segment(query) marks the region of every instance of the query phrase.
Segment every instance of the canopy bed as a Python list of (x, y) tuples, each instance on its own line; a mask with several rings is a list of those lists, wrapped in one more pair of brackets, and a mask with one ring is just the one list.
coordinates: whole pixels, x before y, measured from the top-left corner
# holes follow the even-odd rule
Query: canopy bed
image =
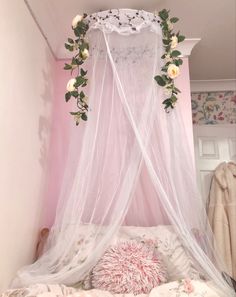
[[(191, 143), (188, 139), (183, 104), (176, 88), (171, 81), (179, 74), (175, 67), (172, 77), (167, 68), (174, 60), (176, 68), (181, 65), (179, 53), (174, 53), (174, 42), (182, 41), (172, 31), (176, 18), (169, 19), (169, 12), (159, 15), (143, 11), (121, 9), (101, 12), (79, 18), (73, 25), (74, 32), (82, 21), (86, 24), (86, 46), (79, 48), (79, 57), (84, 60), (89, 57), (85, 63), (86, 71), (79, 72), (83, 82), (76, 79), (68, 84), (67, 101), (71, 100), (71, 96), (76, 95), (78, 111), (72, 112), (78, 125), (81, 120), (87, 120), (83, 137), (81, 151), (78, 156), (78, 136), (75, 131), (71, 135), (69, 155), (61, 189), (55, 222), (51, 229), (43, 255), (35, 263), (20, 270), (12, 284), (13, 288), (24, 287), (28, 288), (8, 291), (3, 296), (22, 296), (33, 296), (112, 296), (112, 294), (132, 294), (146, 296), (202, 296), (206, 297), (233, 296), (233, 291), (229, 284), (223, 277), (220, 270), (220, 260), (214, 248), (214, 241), (202, 203), (198, 196)], [(168, 49), (169, 55), (165, 51), (168, 45), (163, 47), (163, 23), (167, 24), (166, 35), (171, 43)], [(80, 60), (67, 66), (67, 69), (80, 68)], [(69, 40), (68, 49), (76, 47), (74, 40)], [(76, 93), (81, 86), (85, 88), (86, 92)], [(159, 76), (163, 71), (167, 73)]]

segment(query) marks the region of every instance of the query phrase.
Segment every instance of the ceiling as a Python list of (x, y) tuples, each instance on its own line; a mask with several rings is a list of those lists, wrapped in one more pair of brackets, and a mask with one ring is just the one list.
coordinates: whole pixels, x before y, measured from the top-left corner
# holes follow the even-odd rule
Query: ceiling
[(190, 59), (190, 75), (192, 80), (203, 80), (232, 79), (236, 79), (236, 0), (137, 0), (38, 0), (25, 0), (28, 7), (54, 54), (57, 59), (65, 58), (64, 51), (64, 43), (67, 37), (71, 35), (71, 20), (76, 14), (89, 13), (95, 12), (112, 8), (124, 8), (143, 9), (149, 11), (160, 10), (164, 8), (170, 9), (172, 15), (180, 18), (180, 20), (176, 25), (176, 30), (180, 30), (187, 38), (202, 38), (193, 50)]

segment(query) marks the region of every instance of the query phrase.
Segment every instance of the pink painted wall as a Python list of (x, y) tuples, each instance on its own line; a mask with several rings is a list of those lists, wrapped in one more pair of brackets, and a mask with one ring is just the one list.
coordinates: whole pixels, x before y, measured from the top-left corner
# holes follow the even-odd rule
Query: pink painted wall
[(186, 141), (189, 146), (192, 153), (192, 158), (193, 162), (195, 160), (194, 153), (193, 134), (192, 119), (191, 98), (190, 82), (189, 67), (189, 63), (188, 58), (183, 59), (184, 63), (181, 67), (181, 75), (176, 79), (176, 83), (177, 87), (181, 90), (181, 94), (179, 94), (179, 99), (177, 104), (181, 105), (181, 109), (184, 123), (185, 123), (186, 134), (188, 135)]
[[(50, 148), (50, 160), (48, 176), (48, 182), (45, 195), (45, 210), (43, 220), (45, 222), (45, 226), (49, 226), (53, 223), (60, 191), (60, 186), (62, 182), (65, 164), (68, 154), (68, 149), (71, 132), (83, 134), (83, 128), (86, 123), (82, 123), (77, 128), (75, 125), (72, 116), (68, 113), (73, 109), (71, 104), (65, 102), (64, 96), (67, 82), (70, 78), (70, 72), (63, 70), (65, 61), (58, 61), (56, 65), (55, 95), (53, 113), (53, 117), (52, 136)], [(194, 157), (192, 122), (191, 101), (190, 88), (190, 83), (188, 59), (184, 57), (184, 62), (181, 68), (181, 74), (177, 80), (177, 86), (181, 91), (178, 102), (182, 107), (183, 117), (186, 129), (187, 137), (186, 141), (191, 148), (192, 153)]]
[(48, 168), (47, 181), (44, 198), (45, 198), (45, 210), (42, 216), (42, 220), (45, 226), (51, 226), (54, 220), (56, 209), (57, 202), (59, 197), (60, 187), (63, 178), (64, 166), (66, 161), (68, 148), (69, 136), (69, 129), (71, 120), (71, 116), (69, 114), (70, 108), (69, 104), (66, 104), (64, 97), (66, 84), (70, 77), (70, 73), (63, 70), (64, 62), (62, 61), (57, 61), (55, 68), (56, 72), (55, 81), (55, 96), (53, 105), (52, 118), (52, 128), (50, 145), (49, 154), (49, 163)]
[(56, 69), (55, 83), (55, 95), (52, 114), (52, 127), (49, 154), (49, 161), (47, 177), (47, 183), (45, 188), (44, 201), (45, 208), (41, 218), (44, 225), (49, 227), (53, 224), (56, 212), (57, 203), (60, 196), (60, 190), (64, 175), (66, 162), (69, 152), (70, 140), (76, 132), (79, 137), (77, 138), (81, 139), (84, 131), (83, 127), (86, 123), (81, 123), (79, 127), (76, 126), (72, 116), (70, 115), (70, 111), (73, 111), (73, 100), (66, 104), (65, 98), (66, 86), (69, 79), (71, 78), (70, 71), (65, 71), (63, 68), (66, 61), (61, 60), (56, 63), (55, 71)]
[(0, 92), (0, 171), (0, 232), (1, 236), (0, 251), (0, 292), (8, 287), (17, 270), (21, 267), (32, 262), (35, 254), (35, 248), (38, 238), (38, 232), (41, 226), (41, 214), (44, 210), (42, 198), (42, 188), (44, 188), (45, 175), (47, 171), (47, 152), (50, 135), (50, 126), (52, 103), (54, 96), (54, 73), (55, 61), (43, 37), (23, 1), (14, 1), (2, 0), (0, 11), (0, 30), (1, 40), (0, 79), (1, 83)]

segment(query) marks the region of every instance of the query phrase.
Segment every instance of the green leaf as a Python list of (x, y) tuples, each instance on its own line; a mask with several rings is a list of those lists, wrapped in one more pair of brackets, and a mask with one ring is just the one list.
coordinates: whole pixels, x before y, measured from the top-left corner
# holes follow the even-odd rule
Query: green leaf
[(71, 97), (71, 93), (69, 92), (68, 91), (65, 95), (65, 99), (67, 103), (69, 101)]
[(164, 45), (169, 45), (170, 44), (170, 40), (164, 39), (162, 41)]
[(82, 21), (80, 22), (79, 22), (77, 26), (74, 30), (75, 35), (78, 37), (82, 36), (80, 35), (85, 35), (89, 27), (87, 24)]
[(165, 66), (161, 68), (161, 71), (166, 72), (168, 68), (169, 67)]
[(181, 52), (177, 50), (175, 50), (171, 52), (171, 56), (173, 57), (177, 57), (181, 55)]
[(71, 45), (67, 43), (65, 43), (65, 48), (70, 51), (73, 51), (74, 49), (75, 48)]
[(166, 75), (161, 76), (163, 77), (163, 78), (166, 82), (171, 83), (172, 81), (173, 80)]
[(182, 93), (181, 92), (178, 88), (174, 87), (173, 89), (173, 93), (177, 95), (178, 93)]
[(79, 47), (79, 48), (82, 52), (84, 49), (89, 49), (89, 44), (87, 42), (83, 42)]
[(178, 93), (182, 93), (181, 92), (176, 86), (175, 89)]
[(84, 92), (82, 90), (80, 93), (80, 99), (83, 99), (85, 96)]
[(161, 27), (163, 27), (163, 31), (164, 35), (167, 35), (169, 31), (168, 26), (168, 24), (166, 22), (162, 24), (164, 25)]
[(169, 15), (168, 11), (165, 9), (162, 10), (158, 13), (160, 14), (158, 14), (161, 19), (165, 21), (166, 20), (168, 19)]
[(179, 43), (184, 41), (185, 40), (185, 36), (181, 35), (176, 36), (178, 37), (178, 41)]
[(173, 106), (170, 98), (169, 98), (165, 100), (161, 103), (165, 105), (164, 109), (167, 110), (169, 108), (173, 108)]
[(76, 116), (74, 115), (79, 115), (81, 113), (79, 112), (70, 112), (71, 115)]
[(81, 76), (77, 76), (76, 79), (76, 81), (75, 86), (78, 87), (84, 84), (85, 83), (85, 79)]
[(87, 117), (86, 113), (82, 113), (81, 118), (82, 120), (87, 121)]
[(161, 103), (165, 104), (168, 104), (171, 100), (172, 99), (168, 98), (166, 99)]
[(178, 100), (176, 96), (174, 95), (171, 96), (172, 103), (176, 102)]
[(81, 37), (82, 34), (83, 36), (86, 32), (86, 29), (85, 31), (82, 25), (82, 22), (80, 22), (80, 24), (79, 22), (77, 26), (74, 30), (74, 35), (75, 33), (76, 37)]
[(87, 71), (85, 71), (81, 68), (80, 72), (81, 76), (85, 76), (87, 73)]
[(183, 63), (182, 59), (177, 59), (172, 62), (177, 66), (183, 65), (181, 64)]
[(168, 43), (170, 42), (166, 39), (162, 39), (162, 43), (166, 45), (170, 44)]
[(70, 95), (76, 98), (78, 97), (78, 92), (77, 91), (76, 91), (69, 92), (72, 94)]
[(66, 63), (64, 67), (64, 70), (68, 70), (72, 69), (72, 66), (71, 65)]
[(166, 46), (165, 50), (167, 51), (165, 52), (169, 52), (171, 47), (170, 45), (168, 46)]
[(154, 78), (158, 84), (158, 85), (163, 86), (167, 85), (166, 84), (165, 80), (160, 76), (158, 75), (154, 77)]
[(171, 23), (175, 23), (179, 21), (179, 18), (175, 17), (172, 17), (170, 20)]
[(74, 40), (72, 38), (68, 38), (68, 42), (72, 44), (74, 43)]
[(77, 65), (77, 61), (75, 60), (77, 60), (74, 56), (72, 59), (72, 62), (70, 62), (74, 65)]

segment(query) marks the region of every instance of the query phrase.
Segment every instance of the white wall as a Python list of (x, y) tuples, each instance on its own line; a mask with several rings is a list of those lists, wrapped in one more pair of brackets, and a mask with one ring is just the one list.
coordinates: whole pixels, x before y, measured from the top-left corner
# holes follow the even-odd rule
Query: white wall
[(39, 229), (42, 223), (40, 219), (42, 211), (42, 186), (45, 175), (46, 153), (49, 134), (48, 130), (51, 105), (53, 94), (53, 74), (54, 60), (45, 42), (25, 5), (24, 0), (1, 0), (0, 9), (0, 34), (1, 38), (0, 49), (0, 169), (0, 291), (7, 287), (18, 268), (32, 261)]

